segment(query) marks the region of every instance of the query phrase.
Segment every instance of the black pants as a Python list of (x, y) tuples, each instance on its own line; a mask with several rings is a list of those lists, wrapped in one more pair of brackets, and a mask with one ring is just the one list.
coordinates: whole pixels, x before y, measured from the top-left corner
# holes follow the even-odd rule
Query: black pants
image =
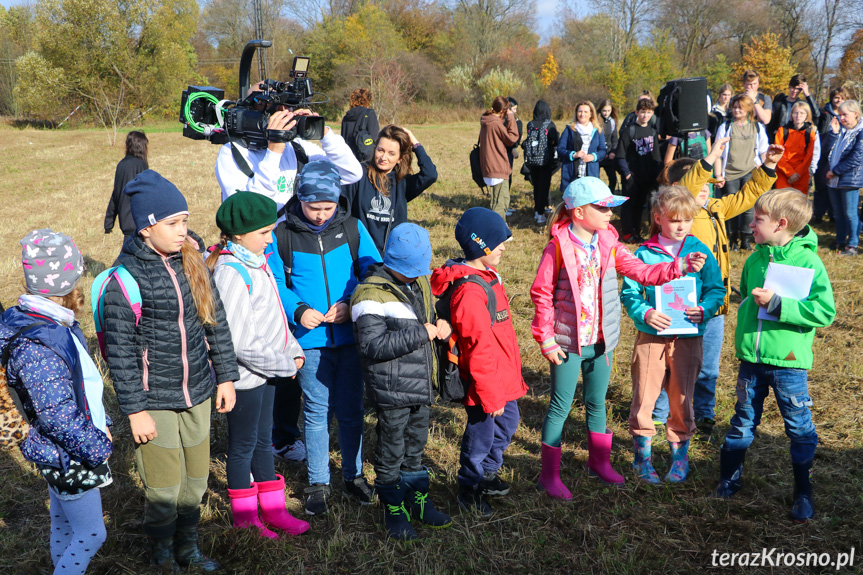
[(613, 160), (605, 164), (601, 163), (600, 165), (604, 170), (607, 176), (610, 190), (614, 192), (617, 186), (617, 173), (616, 162), (617, 161)]
[[(732, 242), (747, 236), (751, 239), (753, 233), (749, 225), (754, 219), (754, 208), (751, 208), (740, 215), (726, 221), (727, 233)], [(741, 190), (751, 178), (753, 171), (736, 179), (727, 181), (722, 189), (722, 197), (733, 194), (740, 193)]]
[(237, 390), (235, 407), (227, 414), (228, 428), (228, 445), (226, 471), (228, 488), (233, 489), (250, 489), (250, 471), (254, 476), (256, 482), (276, 480), (275, 474), (271, 435), (272, 426), (273, 402), (275, 387), (267, 384), (248, 390)]
[(430, 408), (424, 405), (411, 407), (377, 410), (378, 422), (376, 427), (377, 441), (375, 448), (375, 462), (376, 482), (388, 485), (398, 482), (401, 471), (414, 472), (423, 470), (421, 460), (428, 437), (428, 431)]
[(624, 238), (629, 235), (633, 235), (640, 236), (644, 206), (652, 191), (656, 189), (657, 183), (654, 178), (644, 181), (637, 180), (634, 174), (628, 180), (624, 178), (622, 182), (624, 195), (630, 198), (621, 206), (621, 230)]
[(536, 214), (544, 214), (545, 209), (549, 204), (549, 194), (551, 181), (553, 173), (553, 166), (543, 166), (541, 167), (529, 167), (532, 182), (534, 190), (534, 210)]
[(273, 419), (274, 423), (272, 432), (273, 446), (277, 448), (293, 445), (301, 435), (299, 428), (299, 420), (302, 409), (302, 390), (297, 376), (292, 378), (273, 378), (268, 382), (275, 384), (274, 410)]

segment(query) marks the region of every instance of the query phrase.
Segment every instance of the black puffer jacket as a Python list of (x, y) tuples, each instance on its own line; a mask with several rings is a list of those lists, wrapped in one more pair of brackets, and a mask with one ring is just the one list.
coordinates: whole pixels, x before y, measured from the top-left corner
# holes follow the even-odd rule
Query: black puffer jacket
[(424, 323), (435, 323), (433, 300), (428, 276), (422, 276), (410, 285), (401, 284), (380, 264), (376, 264), (354, 292), (351, 302), (356, 340), (362, 362), (368, 397), (380, 409), (387, 409), (431, 404), (434, 400), (433, 384), (437, 375), (436, 357)]
[(218, 382), (235, 381), (240, 378), (230, 332), (216, 286), (211, 282), (214, 293), (216, 326), (205, 326), (200, 322), (189, 284), (182, 267), (182, 257), (179, 253), (165, 258), (144, 244), (138, 235), (124, 244), (123, 251), (118, 259), (138, 282), (142, 301), (140, 323), (135, 327), (135, 316), (117, 281), (110, 282), (103, 297), (104, 301), (105, 346), (108, 365), (121, 411), (127, 415), (146, 410), (186, 409), (210, 399), (215, 387), (210, 370), (210, 360)]

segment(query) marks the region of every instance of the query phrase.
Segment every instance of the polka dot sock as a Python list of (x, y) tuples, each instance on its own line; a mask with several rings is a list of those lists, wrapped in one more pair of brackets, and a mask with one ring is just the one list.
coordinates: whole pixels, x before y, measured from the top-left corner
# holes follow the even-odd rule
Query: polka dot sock
[(62, 500), (49, 488), (51, 503), (51, 554), (55, 566), (54, 575), (83, 575), (96, 552), (100, 549), (106, 538), (106, 532), (103, 517), (100, 490), (96, 488), (86, 492), (81, 498), (73, 500)]

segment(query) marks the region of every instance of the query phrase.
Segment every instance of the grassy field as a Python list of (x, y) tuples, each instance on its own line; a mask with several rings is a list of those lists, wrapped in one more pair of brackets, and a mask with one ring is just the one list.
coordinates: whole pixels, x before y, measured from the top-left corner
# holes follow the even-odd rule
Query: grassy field
[[(714, 554), (770, 551), (838, 554), (856, 549), (855, 566), (842, 572), (861, 572), (863, 528), (863, 401), (863, 262), (819, 250), (833, 281), (838, 321), (815, 336), (815, 365), (810, 374), (813, 413), (820, 437), (814, 472), (816, 519), (803, 526), (788, 521), (793, 485), (787, 439), (773, 398), (768, 398), (762, 424), (746, 461), (744, 490), (729, 502), (706, 498), (718, 478), (718, 447), (733, 411), (737, 363), (732, 352), (736, 305), (728, 318), (717, 397), (716, 442), (692, 444), (690, 479), (682, 485), (651, 488), (635, 480), (627, 424), (631, 393), (628, 363), (635, 331), (630, 320), (624, 319), (608, 400), (609, 424), (615, 435), (612, 463), (627, 477), (626, 486), (614, 489), (587, 477), (583, 403), (577, 399), (564, 432), (563, 478), (575, 496), (570, 504), (555, 503), (537, 491), (541, 426), (548, 401), (549, 370), (528, 330), (534, 311), (528, 294), (546, 235), (533, 224), (531, 189), (520, 176), (514, 176), (513, 240), (500, 266), (511, 302), (529, 393), (520, 402), (522, 421), (501, 473), (514, 486), (509, 496), (492, 500), (496, 513), (490, 520), (460, 513), (455, 501), (459, 443), (464, 421), (463, 409), (436, 404), (425, 460), (433, 472), (432, 498), (455, 518), (451, 530), (420, 529), (421, 540), (409, 546), (388, 541), (380, 525), (380, 507), (361, 508), (335, 498), (330, 515), (314, 519), (307, 535), (272, 542), (231, 529), (224, 469), (226, 426), (223, 416), (214, 417), (210, 487), (204, 499), (202, 542), (207, 552), (219, 558), (228, 573), (627, 573), (691, 573), (711, 570)], [(88, 270), (81, 283), (87, 294), (93, 277), (113, 261), (120, 248), (121, 234), (104, 235), (102, 224), (116, 164), (124, 154), (120, 146), (108, 147), (103, 131), (41, 131), (0, 128), (4, 151), (0, 156), (0, 301), (11, 306), (22, 289), (19, 239), (32, 229), (48, 227), (71, 235), (86, 256)], [(458, 216), (468, 207), (487, 204), (468, 176), (467, 153), (476, 139), (478, 123), (412, 128), (439, 168), (439, 182), (410, 205), (409, 218), (431, 230), (435, 266), (460, 253), (452, 235)], [(0, 451), (0, 573), (50, 573), (46, 484), (16, 452)], [(102, 492), (109, 539), (91, 565), (90, 573), (123, 574), (150, 572), (140, 523), (143, 501), (127, 425), (108, 386), (107, 403), (115, 421), (114, 484)], [(213, 218), (221, 197), (213, 172), (218, 147), (181, 138), (179, 127), (159, 125), (150, 134), (150, 166), (177, 184), (189, 200), (191, 227), (211, 243), (218, 237)], [(303, 467), (277, 464), (291, 491), (290, 510), (302, 514), (300, 497), (307, 478)], [(781, 567), (744, 569), (748, 573), (800, 573), (837, 572), (833, 567)], [(654, 457), (658, 473), (664, 474), (669, 464), (667, 442), (659, 440)], [(371, 462), (375, 416), (370, 410), (366, 418), (365, 461)], [(746, 254), (732, 254), (732, 281), (736, 285)], [(92, 316), (81, 320), (95, 352)], [(822, 245), (830, 243), (832, 229), (818, 229)], [(334, 478), (340, 477), (338, 451), (332, 451)], [(372, 465), (366, 462), (366, 475), (373, 477)], [(721, 572), (742, 572), (741, 568), (724, 568)]]

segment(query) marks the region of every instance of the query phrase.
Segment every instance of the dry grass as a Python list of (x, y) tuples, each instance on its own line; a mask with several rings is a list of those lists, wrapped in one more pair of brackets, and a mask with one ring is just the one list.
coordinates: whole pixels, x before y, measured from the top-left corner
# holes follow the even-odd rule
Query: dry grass
[[(459, 513), (454, 498), (463, 411), (446, 405), (435, 406), (426, 459), (434, 474), (432, 497), (455, 517), (454, 527), (446, 531), (420, 530), (421, 540), (409, 547), (387, 541), (379, 524), (380, 508), (361, 508), (335, 500), (330, 516), (312, 520), (312, 531), (299, 538), (268, 542), (231, 529), (224, 474), (225, 426), (223, 418), (215, 418), (210, 488), (204, 502), (203, 543), (233, 573), (670, 573), (693, 573), (711, 568), (711, 551), (742, 552), (773, 548), (789, 552), (837, 553), (856, 547), (860, 565), (862, 521), (857, 513), (863, 503), (863, 433), (861, 427), (863, 260), (844, 259), (821, 251), (834, 285), (839, 320), (816, 337), (816, 364), (809, 377), (820, 441), (815, 468), (816, 519), (805, 526), (788, 521), (792, 490), (788, 444), (774, 400), (768, 399), (762, 426), (747, 460), (745, 490), (729, 502), (707, 499), (718, 474), (718, 445), (698, 443), (691, 450), (692, 476), (683, 486), (650, 488), (634, 481), (626, 422), (631, 396), (627, 364), (635, 330), (625, 319), (608, 401), (609, 423), (616, 436), (613, 462), (629, 481), (622, 489), (606, 487), (587, 477), (583, 406), (578, 400), (564, 432), (563, 478), (576, 496), (570, 505), (551, 502), (534, 488), (539, 469), (540, 429), (548, 399), (549, 371), (528, 331), (533, 312), (528, 292), (546, 238), (532, 223), (532, 199), (527, 185), (519, 175), (514, 179), (516, 214), (511, 221), (515, 237), (500, 267), (512, 304), (529, 393), (520, 403), (523, 422), (505, 458), (504, 477), (514, 483), (511, 495), (492, 501), (497, 513), (490, 521)], [(18, 239), (31, 229), (48, 226), (72, 235), (88, 258), (88, 273), (81, 286), (88, 289), (93, 276), (113, 261), (122, 237), (102, 233), (102, 221), (121, 148), (107, 148), (102, 131), (40, 131), (3, 128), (1, 161), (3, 210), (0, 218), (0, 299), (9, 306), (21, 289)], [(473, 123), (415, 127), (415, 132), (439, 167), (439, 183), (411, 204), (410, 217), (431, 230), (437, 264), (458, 253), (452, 230), (463, 209), (485, 203), (467, 175), (467, 152), (475, 141), (478, 125)], [(17, 454), (0, 453), (0, 573), (49, 573), (47, 496), (44, 483)], [(148, 570), (139, 522), (143, 503), (128, 430), (109, 391), (109, 409), (116, 418), (115, 484), (103, 492), (109, 540), (91, 565), (91, 573), (140, 573)], [(215, 241), (214, 213), (221, 197), (212, 171), (218, 147), (183, 139), (173, 125), (149, 128), (152, 167), (176, 183), (189, 199), (192, 228), (209, 240)], [(733, 391), (737, 367), (733, 354), (734, 311), (728, 321), (718, 392), (717, 437), (721, 437), (733, 412)], [(295, 498), (289, 501), (292, 511), (302, 513), (299, 498), (306, 479), (303, 468), (280, 465)], [(375, 415), (367, 415), (366, 462), (371, 459)], [(668, 447), (658, 441), (657, 468), (662, 474), (668, 467)], [(816, 568), (747, 569), (747, 572), (810, 573)], [(734, 254), (733, 265), (737, 275), (746, 256)], [(83, 319), (85, 333), (93, 337), (92, 319)], [(821, 242), (830, 240), (825, 228)]]

